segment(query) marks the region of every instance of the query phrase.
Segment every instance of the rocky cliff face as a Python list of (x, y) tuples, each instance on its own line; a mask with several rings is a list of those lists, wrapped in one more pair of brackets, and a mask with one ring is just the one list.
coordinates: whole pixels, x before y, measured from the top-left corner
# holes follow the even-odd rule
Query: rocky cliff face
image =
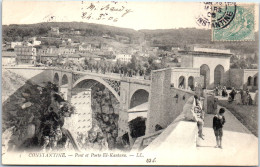
[[(59, 147), (63, 147), (65, 142), (66, 137), (62, 133), (62, 127), (64, 123), (64, 117), (70, 116), (73, 111), (73, 107), (61, 97), (58, 93), (58, 88), (53, 84), (49, 82), (43, 87), (33, 84), (22, 77), (14, 73), (4, 69), (2, 81), (3, 92), (7, 99), (3, 102), (2, 127), (3, 132), (8, 131), (10, 135), (6, 141), (8, 140), (7, 144), (8, 149), (13, 151), (16, 150), (37, 149), (41, 149), (48, 137), (48, 144), (45, 145), (50, 148), (55, 149)], [(53, 143), (49, 139), (53, 138)], [(60, 146), (56, 145), (60, 142)], [(55, 145), (51, 147), (52, 143)]]
[[(3, 103), (3, 118), (2, 129), (7, 135), (5, 142), (9, 150), (18, 150), (35, 149), (39, 150), (48, 149), (64, 149), (68, 139), (63, 134), (62, 128), (64, 123), (64, 117), (69, 117), (74, 110), (72, 106), (59, 95), (57, 87), (51, 83), (47, 83), (43, 86), (36, 85), (28, 81), (24, 78), (17, 74), (7, 70), (3, 70), (2, 84), (3, 94), (6, 97)], [(108, 150), (119, 149), (121, 150), (127, 148), (128, 141), (122, 141), (122, 137), (118, 135), (118, 124), (120, 104), (111, 92), (103, 85), (98, 83), (91, 91), (91, 106), (93, 114), (92, 128), (84, 134), (79, 134), (76, 139), (79, 147), (84, 150)], [(55, 140), (57, 140), (55, 145)]]
[(8, 70), (4, 69), (2, 69), (2, 102), (6, 102), (4, 101), (17, 90), (25, 84), (27, 80), (19, 75), (16, 74)]
[[(125, 149), (122, 146), (122, 141), (119, 139), (122, 138), (118, 136), (118, 124), (119, 114), (118, 116), (119, 110), (119, 103), (112, 93), (102, 84), (96, 84), (96, 86), (92, 88), (91, 94), (91, 105), (93, 114), (93, 122), (92, 127), (87, 134), (82, 135), (79, 140), (80, 145), (87, 150), (92, 149), (97, 150), (102, 150)], [(85, 138), (86, 140), (82, 139)]]

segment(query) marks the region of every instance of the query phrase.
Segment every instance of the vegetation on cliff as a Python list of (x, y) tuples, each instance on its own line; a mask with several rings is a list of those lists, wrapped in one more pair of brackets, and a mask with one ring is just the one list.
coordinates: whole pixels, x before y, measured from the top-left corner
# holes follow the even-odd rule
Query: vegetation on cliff
[[(46, 86), (41, 86), (33, 84), (28, 81), (18, 89), (11, 95), (6, 100), (3, 104), (3, 116), (2, 131), (4, 132), (10, 130), (12, 134), (9, 139), (8, 144), (8, 149), (11, 151), (19, 150), (36, 149), (53, 149), (64, 148), (64, 146), (67, 141), (67, 137), (64, 135), (62, 127), (64, 123), (64, 117), (68, 117), (74, 112), (74, 108), (71, 104), (66, 101), (58, 94), (58, 90), (57, 86), (49, 82), (44, 85)], [(7, 83), (5, 78), (11, 78), (15, 79), (11, 72), (6, 71), (4, 77), (1, 78), (5, 81), (2, 83)], [(11, 83), (17, 83), (15, 80)], [(8, 88), (4, 90), (8, 92)], [(8, 86), (3, 86), (6, 88)]]

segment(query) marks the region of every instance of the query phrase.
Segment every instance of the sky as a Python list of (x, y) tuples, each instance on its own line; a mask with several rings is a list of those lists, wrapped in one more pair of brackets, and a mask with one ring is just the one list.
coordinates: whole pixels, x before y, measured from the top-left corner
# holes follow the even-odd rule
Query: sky
[[(95, 23), (127, 28), (131, 28), (136, 30), (143, 29), (161, 29), (184, 28), (190, 27), (201, 28), (209, 28), (209, 27), (198, 25), (196, 22), (197, 18), (201, 16), (207, 16), (207, 11), (204, 9), (205, 5), (199, 2), (160, 2), (156, 1), (148, 2), (123, 2), (123, 1), (115, 3), (110, 1), (95, 1), (91, 2), (87, 1), (34, 1), (19, 1), (3, 0), (2, 23), (3, 25), (14, 24), (29, 24), (42, 22), (59, 21), (69, 22), (71, 21)], [(127, 11), (131, 11), (126, 14), (122, 17), (122, 15)], [(115, 9), (121, 10), (123, 11), (110, 11)], [(256, 12), (257, 18), (259, 12)], [(99, 20), (100, 14), (102, 16)], [(88, 19), (89, 14), (91, 17)]]

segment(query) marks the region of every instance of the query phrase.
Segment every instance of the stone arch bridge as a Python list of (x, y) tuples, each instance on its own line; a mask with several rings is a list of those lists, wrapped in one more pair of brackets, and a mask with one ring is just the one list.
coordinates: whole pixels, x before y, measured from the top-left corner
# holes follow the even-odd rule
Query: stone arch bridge
[[(118, 124), (120, 125), (118, 130), (119, 136), (120, 136), (128, 132), (128, 110), (137, 106), (143, 103), (149, 102), (151, 80), (145, 80), (141, 78), (133, 77), (123, 77), (118, 74), (114, 74), (109, 73), (103, 74), (85, 71), (75, 71), (63, 69), (56, 68), (38, 67), (8, 67), (7, 70), (11, 70), (17, 74), (22, 76), (32, 83), (40, 85), (49, 81), (55, 83), (59, 87), (59, 91), (64, 94), (64, 98), (72, 103), (76, 108), (84, 110), (91, 104), (90, 98), (86, 98), (92, 94), (87, 93), (95, 83), (99, 83), (105, 86), (114, 96), (117, 100), (119, 104), (118, 108), (120, 109)], [(86, 111), (82, 111), (81, 115), (74, 119), (82, 119), (80, 123), (76, 123), (82, 125), (82, 129), (85, 128), (85, 133), (88, 126), (91, 127), (91, 113), (86, 113)], [(74, 121), (66, 121), (69, 122), (74, 125)], [(75, 88), (80, 89), (78, 92)], [(78, 99), (74, 99), (75, 95)], [(76, 104), (73, 103), (77, 100)], [(74, 91), (76, 91), (76, 96), (74, 92)], [(86, 93), (86, 95), (81, 95)]]
[[(53, 69), (52, 72), (52, 82), (56, 84), (59, 88), (60, 91), (65, 90), (63, 91), (67, 90), (65, 97), (68, 100), (70, 100), (72, 91), (72, 89), (78, 85), (83, 81), (93, 80), (100, 83), (106, 87), (116, 98), (119, 102), (126, 104), (126, 108), (129, 108), (133, 95), (139, 91), (143, 90), (147, 93), (149, 94), (150, 90), (150, 80), (146, 80), (138, 78), (135, 78), (123, 77), (118, 74), (105, 74), (86, 72), (75, 71), (60, 69)], [(143, 94), (138, 94), (141, 95)]]
[(59, 88), (59, 92), (63, 93), (65, 99), (71, 102), (73, 92), (76, 88), (82, 90), (80, 91), (89, 90), (94, 84), (92, 83), (100, 83), (103, 85), (113, 94), (120, 104), (119, 120), (120, 128), (118, 131), (119, 135), (122, 135), (126, 133), (128, 129), (128, 115), (127, 111), (132, 108), (144, 103), (148, 102), (149, 98), (151, 81), (138, 78), (123, 77), (118, 74), (104, 74), (88, 72), (75, 71), (60, 69), (52, 69), (51, 74), (52, 82), (56, 84)]

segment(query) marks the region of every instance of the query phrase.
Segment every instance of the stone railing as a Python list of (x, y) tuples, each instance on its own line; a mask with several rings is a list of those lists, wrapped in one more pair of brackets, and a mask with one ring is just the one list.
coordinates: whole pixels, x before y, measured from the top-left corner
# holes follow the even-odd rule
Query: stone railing
[[(150, 84), (150, 77), (148, 76), (136, 76), (128, 77), (130, 76), (125, 76), (122, 74), (108, 72), (104, 74), (105, 73), (95, 72), (91, 72), (90, 70), (78, 71), (69, 69), (65, 69), (56, 67), (50, 67), (49, 69), (60, 71), (73, 73), (78, 74), (86, 74), (94, 76), (98, 76), (104, 78), (110, 78), (116, 80), (128, 80), (133, 82), (136, 81), (138, 83), (143, 82), (149, 84)], [(39, 68), (38, 66), (37, 68)]]
[(138, 151), (142, 150), (146, 147), (156, 138), (162, 133), (164, 129), (163, 129), (161, 130), (160, 130), (149, 135), (144, 136), (137, 138), (132, 147), (131, 151)]
[[(172, 148), (173, 147), (177, 146), (192, 147), (196, 147), (197, 124), (196, 122), (186, 121), (185, 118), (185, 113), (183, 112), (165, 129), (163, 129), (154, 133), (137, 138), (131, 150), (132, 151), (134, 152), (144, 150), (144, 151), (151, 150), (158, 148), (165, 143), (171, 143)], [(168, 142), (166, 141), (171, 140)]]
[(183, 120), (178, 120), (180, 121), (175, 122), (170, 125), (155, 139), (142, 151), (146, 152), (158, 150), (159, 152), (162, 151), (166, 151), (182, 149), (192, 149), (196, 148), (196, 138), (198, 130), (196, 122), (187, 121)]
[(89, 70), (78, 71), (70, 69), (66, 69), (58, 67), (48, 67), (42, 66), (44, 67), (26, 66), (6, 66), (5, 69), (29, 69), (46, 70), (53, 70), (66, 72), (71, 73), (86, 74), (98, 76), (105, 78), (110, 78), (118, 80), (133, 80), (133, 82), (136, 81), (139, 83), (140, 81), (144, 81), (144, 83), (150, 84), (150, 76), (137, 76), (133, 75), (132, 77), (128, 76), (124, 76), (123, 74), (115, 73), (108, 72), (104, 74), (99, 72), (92, 72)]

